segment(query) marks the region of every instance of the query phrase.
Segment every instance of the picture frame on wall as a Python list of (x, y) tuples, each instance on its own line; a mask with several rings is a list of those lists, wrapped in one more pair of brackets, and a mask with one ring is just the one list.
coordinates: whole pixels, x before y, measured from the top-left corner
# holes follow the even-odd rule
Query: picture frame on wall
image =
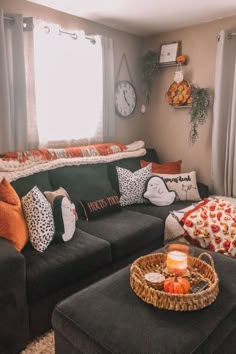
[(180, 51), (180, 42), (178, 41), (176, 42), (175, 42), (164, 44), (161, 45), (160, 50), (159, 64), (164, 66), (165, 65), (171, 64), (175, 64)]

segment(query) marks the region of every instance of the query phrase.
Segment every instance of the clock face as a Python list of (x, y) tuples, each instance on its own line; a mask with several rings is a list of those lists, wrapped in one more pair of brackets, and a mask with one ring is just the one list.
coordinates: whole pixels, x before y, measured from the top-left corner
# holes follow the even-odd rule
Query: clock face
[(127, 117), (135, 110), (137, 98), (135, 90), (131, 83), (127, 81), (121, 81), (117, 83), (115, 90), (115, 104), (116, 110), (119, 115), (123, 117)]

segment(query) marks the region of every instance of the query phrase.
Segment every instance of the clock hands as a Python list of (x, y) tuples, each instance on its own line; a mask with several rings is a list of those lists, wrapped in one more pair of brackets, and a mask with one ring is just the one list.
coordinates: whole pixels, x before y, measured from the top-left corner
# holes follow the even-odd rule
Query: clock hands
[(126, 91), (123, 91), (124, 98), (129, 107), (130, 107), (130, 104), (127, 99), (126, 95)]

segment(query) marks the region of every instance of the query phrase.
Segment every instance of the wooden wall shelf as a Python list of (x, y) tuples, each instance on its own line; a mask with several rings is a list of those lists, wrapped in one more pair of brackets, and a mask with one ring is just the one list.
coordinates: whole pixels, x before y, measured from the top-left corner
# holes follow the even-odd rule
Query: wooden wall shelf
[[(159, 68), (174, 67), (178, 65), (178, 63), (176, 62), (174, 63), (167, 63), (163, 64), (159, 63), (158, 68)], [(185, 64), (180, 64), (183, 65), (187, 65), (187, 63), (183, 63)]]
[(190, 108), (193, 106), (189, 105), (184, 105), (180, 106), (176, 105), (177, 106), (173, 105), (171, 106), (176, 109), (186, 108)]

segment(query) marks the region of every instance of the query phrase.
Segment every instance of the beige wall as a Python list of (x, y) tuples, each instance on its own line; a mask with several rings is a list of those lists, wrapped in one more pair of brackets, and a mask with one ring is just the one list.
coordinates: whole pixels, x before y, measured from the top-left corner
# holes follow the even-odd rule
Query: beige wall
[[(213, 97), (217, 35), (221, 29), (236, 29), (236, 16), (179, 30), (163, 33), (143, 40), (138, 37), (89, 21), (22, 0), (0, 0), (0, 8), (7, 12), (21, 13), (25, 16), (30, 16), (50, 22), (57, 23), (66, 30), (83, 29), (87, 33), (98, 33), (113, 38), (115, 66), (115, 73), (117, 73), (122, 54), (126, 54), (138, 97), (138, 104), (134, 114), (127, 118), (116, 117), (116, 139), (124, 143), (128, 143), (134, 140), (141, 139), (145, 140), (148, 146), (153, 147), (158, 151), (161, 161), (183, 160), (182, 171), (197, 170), (198, 180), (210, 185), (211, 153), (212, 111), (211, 107), (207, 121), (199, 130), (200, 135), (198, 140), (193, 146), (189, 146), (189, 131), (190, 127), (188, 109), (175, 109), (168, 105), (165, 98), (165, 94), (173, 79), (175, 68), (162, 68), (157, 75), (155, 82), (151, 103), (145, 115), (140, 115), (140, 106), (143, 102), (140, 86), (140, 78), (138, 60), (142, 52), (148, 49), (159, 51), (160, 44), (180, 40), (182, 44), (182, 53), (188, 56), (188, 63), (184, 68), (184, 75), (186, 79), (201, 87), (209, 87)], [(128, 74), (124, 66), (119, 79), (128, 79)]]
[[(126, 54), (135, 88), (138, 96), (138, 104), (134, 113), (129, 118), (124, 118), (116, 117), (116, 139), (124, 143), (128, 143), (134, 140), (140, 139), (142, 132), (141, 125), (143, 117), (140, 113), (140, 107), (141, 103), (140, 94), (140, 84), (138, 70), (138, 57), (140, 56), (142, 48), (142, 39), (133, 35), (120, 31), (114, 30), (108, 27), (54, 10), (23, 0), (0, 0), (0, 9), (3, 9), (5, 13), (20, 13), (26, 16), (32, 16), (37, 19), (42, 19), (49, 22), (58, 24), (63, 28), (68, 30), (81, 29), (90, 34), (101, 34), (113, 38), (115, 69), (115, 75), (116, 75), (122, 55)], [(123, 64), (120, 79), (130, 79), (125, 67)]]
[[(211, 107), (207, 121), (199, 130), (199, 140), (192, 146), (189, 145), (189, 130), (190, 128), (188, 110), (187, 108), (175, 109), (167, 104), (165, 94), (169, 86), (173, 81), (175, 69), (172, 67), (168, 68), (161, 68), (156, 78), (151, 103), (145, 116), (145, 139), (149, 145), (155, 148), (158, 152), (162, 161), (171, 161), (183, 159), (182, 171), (196, 170), (199, 180), (210, 185), (211, 153), (212, 113), (212, 107)], [(208, 87), (213, 93), (214, 83), (217, 36), (221, 29), (236, 29), (236, 16), (224, 19), (162, 34), (147, 39), (145, 42), (144, 50), (151, 49), (158, 51), (161, 43), (166, 43), (179, 40), (182, 42), (182, 53), (187, 55), (189, 58), (188, 64), (183, 67), (184, 73), (184, 78), (201, 87)]]

